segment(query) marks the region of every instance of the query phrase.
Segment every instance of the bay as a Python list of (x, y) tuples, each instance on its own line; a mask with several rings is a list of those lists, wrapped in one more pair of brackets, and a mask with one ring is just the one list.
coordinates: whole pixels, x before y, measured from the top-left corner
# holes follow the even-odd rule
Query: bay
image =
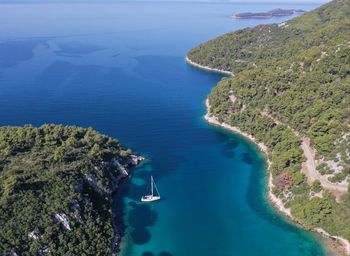
[[(1, 17), (0, 42), (0, 125), (13, 125), (55, 123), (72, 124), (86, 127), (91, 126), (100, 131), (114, 137), (146, 157), (145, 163), (133, 171), (131, 178), (121, 186), (116, 199), (115, 209), (123, 219), (125, 224), (121, 255), (127, 256), (152, 255), (202, 255), (325, 255), (326, 251), (314, 235), (297, 227), (286, 220), (271, 207), (266, 197), (266, 163), (263, 155), (246, 139), (205, 123), (202, 117), (205, 113), (204, 101), (213, 86), (221, 79), (221, 75), (201, 71), (186, 64), (185, 56), (189, 49), (202, 42), (224, 33), (265, 22), (282, 22), (286, 18), (275, 18), (267, 20), (232, 20), (229, 16), (242, 11), (266, 11), (279, 7), (311, 10), (317, 6), (308, 4), (209, 3), (197, 2), (123, 2), (91, 3), (44, 3), (0, 4)], [(163, 199), (155, 204), (142, 204), (139, 199), (147, 190), (147, 183), (150, 175), (154, 176)]]

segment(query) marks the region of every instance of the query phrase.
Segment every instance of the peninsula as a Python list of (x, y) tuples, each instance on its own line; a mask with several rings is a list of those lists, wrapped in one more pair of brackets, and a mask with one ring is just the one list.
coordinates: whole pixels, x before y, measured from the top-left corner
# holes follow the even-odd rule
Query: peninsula
[(206, 120), (245, 135), (261, 146), (269, 161), (270, 187), (270, 198), (278, 209), (307, 229), (316, 231), (340, 243), (342, 253), (350, 255), (350, 132), (350, 65), (350, 35), (349, 24), (350, 0), (334, 0), (304, 15), (280, 24), (262, 25), (226, 34), (196, 47), (188, 53), (187, 58), (198, 66), (234, 73), (229, 77), (223, 78), (211, 92), (208, 98), (208, 112)]
[(118, 186), (119, 181), (128, 175), (128, 169), (138, 164), (142, 157), (133, 155), (131, 150), (125, 148), (116, 140), (101, 134), (90, 128), (86, 129), (73, 126), (51, 125), (44, 125), (38, 128), (29, 125), (22, 127), (0, 127), (0, 255), (110, 255), (115, 251), (119, 238), (118, 230), (115, 224), (112, 208), (112, 194)]
[(306, 11), (299, 9), (284, 9), (278, 8), (270, 11), (264, 12), (256, 12), (258, 13), (247, 12), (239, 13), (233, 16), (234, 19), (268, 19), (273, 17), (277, 17), (290, 16), (294, 14), (302, 14), (306, 12)]

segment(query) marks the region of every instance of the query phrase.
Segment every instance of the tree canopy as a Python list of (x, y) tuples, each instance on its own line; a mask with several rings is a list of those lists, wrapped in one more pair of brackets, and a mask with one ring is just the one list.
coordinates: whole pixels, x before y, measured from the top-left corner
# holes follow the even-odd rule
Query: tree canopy
[[(218, 120), (240, 128), (241, 130), (254, 136), (258, 142), (263, 142), (269, 149), (268, 159), (272, 160), (271, 171), (277, 189), (273, 190), (291, 209), (294, 216), (308, 228), (321, 227), (332, 234), (344, 236), (350, 241), (350, 205), (345, 197), (336, 201), (334, 197), (321, 189), (317, 182), (310, 187), (301, 171), (301, 163), (306, 160), (300, 147), (302, 138), (309, 138), (312, 146), (316, 150), (317, 170), (331, 182), (349, 182), (350, 178), (350, 27), (350, 0), (334, 0), (304, 15), (280, 24), (262, 25), (229, 33), (195, 47), (187, 54), (190, 60), (201, 65), (232, 72), (233, 76), (224, 78), (210, 93), (209, 98), (212, 113)], [(232, 94), (236, 99), (232, 102)]]
[(51, 125), (44, 125), (38, 128), (29, 125), (22, 127), (0, 127), (0, 255), (8, 255), (12, 253), (23, 255), (108, 255), (114, 235), (110, 195), (116, 186), (120, 170), (115, 166), (111, 160), (116, 159), (122, 164), (128, 166), (128, 157), (132, 151), (124, 149), (118, 141), (101, 134), (90, 128), (86, 129), (73, 126)]

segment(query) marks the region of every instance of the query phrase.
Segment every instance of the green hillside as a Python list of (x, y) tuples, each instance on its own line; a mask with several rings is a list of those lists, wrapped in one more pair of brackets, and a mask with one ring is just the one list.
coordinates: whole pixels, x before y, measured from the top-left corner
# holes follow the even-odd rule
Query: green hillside
[[(201, 65), (233, 72), (234, 76), (223, 79), (212, 91), (209, 96), (211, 112), (219, 121), (235, 126), (252, 135), (260, 142), (264, 143), (269, 149), (268, 157), (272, 161), (271, 170), (273, 177), (274, 193), (282, 199), (295, 217), (308, 228), (321, 227), (334, 235), (340, 235), (350, 240), (350, 197), (346, 187), (350, 179), (350, 0), (335, 0), (302, 16), (281, 24), (263, 25), (230, 33), (200, 45), (188, 53), (188, 59)], [(309, 140), (316, 153), (316, 168), (320, 179), (311, 184), (302, 172), (302, 162), (307, 159), (300, 145)]]
[[(85, 129), (73, 126), (44, 125), (38, 128), (30, 126), (20, 127), (0, 127), (0, 255), (9, 255), (13, 253), (20, 255), (108, 255), (111, 250), (111, 246), (115, 233), (113, 228), (110, 195), (117, 185), (119, 178), (125, 175), (121, 166), (127, 167), (133, 165), (130, 156), (131, 151), (123, 149), (120, 143), (91, 129)], [(116, 164), (115, 160), (119, 161), (120, 165)]]

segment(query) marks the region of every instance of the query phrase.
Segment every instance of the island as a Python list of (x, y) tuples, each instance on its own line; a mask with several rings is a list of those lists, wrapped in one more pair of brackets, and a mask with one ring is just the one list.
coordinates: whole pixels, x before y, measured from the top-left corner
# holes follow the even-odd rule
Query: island
[(350, 29), (350, 0), (334, 0), (304, 15), (279, 24), (261, 25), (226, 34), (208, 42), (201, 44), (190, 51), (187, 56), (189, 62), (208, 70), (230, 72), (231, 75), (225, 77), (212, 90), (207, 101), (208, 112), (205, 118), (210, 122), (239, 133), (253, 140), (265, 152), (267, 159), (269, 197), (275, 206), (286, 215), (309, 230), (314, 230), (340, 244), (343, 254), (350, 255), (350, 118)]
[(74, 126), (67, 126), (47, 124), (37, 128), (30, 125), (22, 127), (0, 127), (0, 251), (0, 255), (110, 255), (115, 252), (120, 236), (112, 207), (113, 193), (117, 188), (120, 181), (127, 176), (130, 168), (137, 165), (143, 157), (133, 155), (131, 149), (124, 148), (117, 140), (99, 133), (91, 128), (86, 129)]
[(270, 11), (264, 12), (256, 12), (258, 13), (247, 12), (239, 13), (233, 16), (234, 19), (266, 19), (274, 17), (278, 17), (289, 16), (296, 14), (304, 14), (306, 11), (299, 9), (284, 9), (278, 8)]

